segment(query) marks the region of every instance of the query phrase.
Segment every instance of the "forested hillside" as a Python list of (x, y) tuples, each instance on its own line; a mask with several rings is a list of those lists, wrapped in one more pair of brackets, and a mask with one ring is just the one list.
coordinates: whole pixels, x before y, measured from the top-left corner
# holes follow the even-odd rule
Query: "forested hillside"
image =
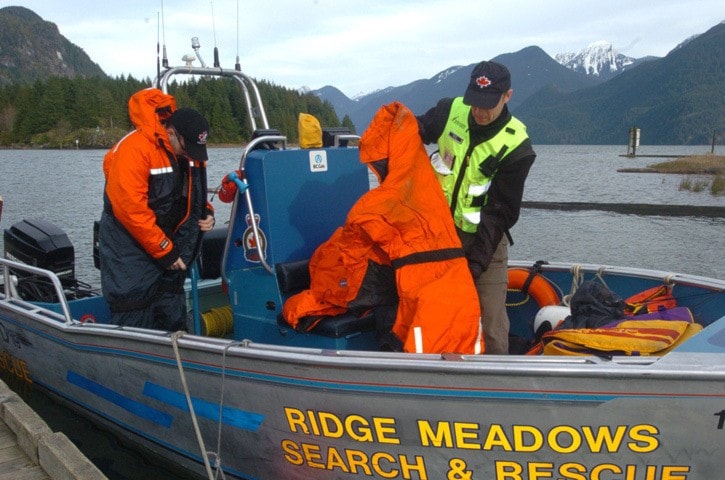
[[(139, 81), (131, 77), (112, 79), (99, 77), (85, 78), (79, 77), (73, 78), (52, 77), (45, 81), (37, 81), (31, 85), (12, 84), (0, 88), (0, 146), (47, 148), (65, 148), (77, 145), (82, 148), (106, 148), (111, 146), (132, 128), (127, 113), (127, 102), (132, 93), (151, 85), (151, 80)], [(210, 144), (244, 143), (251, 138), (250, 124), (242, 92), (233, 80), (200, 78), (184, 83), (172, 83), (168, 91), (176, 97), (178, 106), (196, 108), (210, 121)], [(270, 127), (279, 129), (292, 144), (298, 140), (297, 119), (300, 112), (310, 113), (319, 119), (323, 127), (338, 127), (340, 122), (331, 105), (312, 94), (301, 94), (294, 90), (278, 86), (262, 81), (258, 85), (265, 107)], [(262, 125), (257, 118), (258, 128)]]
[(56, 24), (44, 20), (32, 11), (20, 6), (0, 8), (0, 86), (11, 84), (26, 84), (53, 76), (72, 78), (81, 77), (106, 76), (98, 64), (92, 61), (83, 49), (73, 44), (61, 35)]

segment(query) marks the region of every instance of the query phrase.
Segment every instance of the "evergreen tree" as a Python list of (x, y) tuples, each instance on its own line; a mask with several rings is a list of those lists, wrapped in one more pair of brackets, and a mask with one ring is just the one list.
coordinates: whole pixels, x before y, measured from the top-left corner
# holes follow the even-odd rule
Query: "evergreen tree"
[(351, 118), (346, 114), (343, 118), (342, 122), (342, 126), (347, 128), (354, 134), (356, 134), (356, 129), (354, 124)]
[[(55, 77), (29, 85), (14, 84), (0, 88), (0, 145), (20, 145), (63, 149), (78, 140), (82, 148), (108, 148), (132, 128), (128, 114), (128, 99), (136, 92), (151, 85), (151, 79), (138, 80), (130, 76), (121, 76), (113, 79), (96, 77), (71, 79)], [(210, 122), (210, 143), (245, 143), (253, 136), (251, 119), (258, 130), (265, 127), (260, 109), (255, 104), (251, 110), (253, 119), (245, 103), (245, 96), (234, 79), (192, 78), (181, 83), (174, 81), (168, 85), (168, 90), (176, 99), (178, 106), (198, 109)], [(300, 112), (310, 113), (318, 118), (323, 127), (339, 125), (339, 121), (331, 105), (312, 94), (302, 94), (295, 90), (277, 86), (265, 81), (259, 81), (258, 86), (270, 128), (277, 129), (288, 137), (290, 143), (298, 142), (297, 119)], [(255, 101), (254, 92), (250, 89), (249, 96)]]

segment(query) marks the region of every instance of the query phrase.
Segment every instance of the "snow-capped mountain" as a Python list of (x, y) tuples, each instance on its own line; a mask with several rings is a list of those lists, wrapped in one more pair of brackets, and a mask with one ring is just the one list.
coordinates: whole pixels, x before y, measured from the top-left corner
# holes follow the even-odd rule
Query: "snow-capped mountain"
[(619, 74), (639, 63), (636, 59), (628, 57), (616, 51), (610, 43), (606, 41), (599, 41), (590, 44), (581, 51), (574, 53), (560, 53), (555, 56), (555, 60), (564, 66), (574, 71), (605, 80)]
[(441, 72), (433, 79), (435, 83), (439, 83), (443, 82), (452, 75), (459, 71), (461, 69), (466, 67), (460, 66), (453, 66)]

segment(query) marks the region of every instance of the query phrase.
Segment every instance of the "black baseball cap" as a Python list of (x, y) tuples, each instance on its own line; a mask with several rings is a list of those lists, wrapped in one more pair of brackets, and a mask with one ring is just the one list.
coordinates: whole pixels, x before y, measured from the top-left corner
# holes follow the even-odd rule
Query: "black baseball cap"
[(503, 65), (499, 63), (491, 61), (483, 61), (474, 67), (471, 74), (470, 80), (463, 99), (464, 104), (481, 108), (490, 109), (497, 105), (502, 95), (510, 89), (511, 85), (511, 79), (509, 70)]
[(194, 160), (208, 160), (207, 150), (206, 146), (209, 128), (207, 120), (196, 110), (189, 108), (182, 108), (173, 112), (170, 117), (166, 120), (166, 125), (172, 125), (176, 130), (184, 139), (186, 153)]

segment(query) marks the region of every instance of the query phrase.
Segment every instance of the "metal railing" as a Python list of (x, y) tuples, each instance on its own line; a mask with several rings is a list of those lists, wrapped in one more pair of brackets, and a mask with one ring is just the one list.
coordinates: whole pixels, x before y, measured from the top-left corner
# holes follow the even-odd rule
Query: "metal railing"
[(60, 280), (56, 274), (51, 271), (39, 268), (7, 259), (0, 258), (0, 266), (2, 269), (2, 273), (4, 289), (1, 298), (6, 301), (11, 301), (15, 300), (24, 301), (18, 293), (15, 287), (16, 278), (15, 275), (11, 274), (11, 270), (19, 270), (48, 280), (53, 287), (61, 312), (66, 324), (74, 323), (64, 290)]
[[(186, 66), (179, 66), (177, 67), (170, 67), (163, 71), (157, 81), (158, 86), (164, 93), (168, 93), (168, 84), (170, 79), (177, 75), (196, 75), (217, 77), (224, 78), (232, 78), (236, 80), (242, 91), (245, 99), (246, 107), (251, 129), (253, 131), (257, 130), (255, 108), (262, 123), (262, 128), (268, 129), (269, 127), (265, 109), (257, 86), (253, 79), (240, 71), (218, 68)], [(250, 97), (250, 88), (251, 88), (254, 98)]]

